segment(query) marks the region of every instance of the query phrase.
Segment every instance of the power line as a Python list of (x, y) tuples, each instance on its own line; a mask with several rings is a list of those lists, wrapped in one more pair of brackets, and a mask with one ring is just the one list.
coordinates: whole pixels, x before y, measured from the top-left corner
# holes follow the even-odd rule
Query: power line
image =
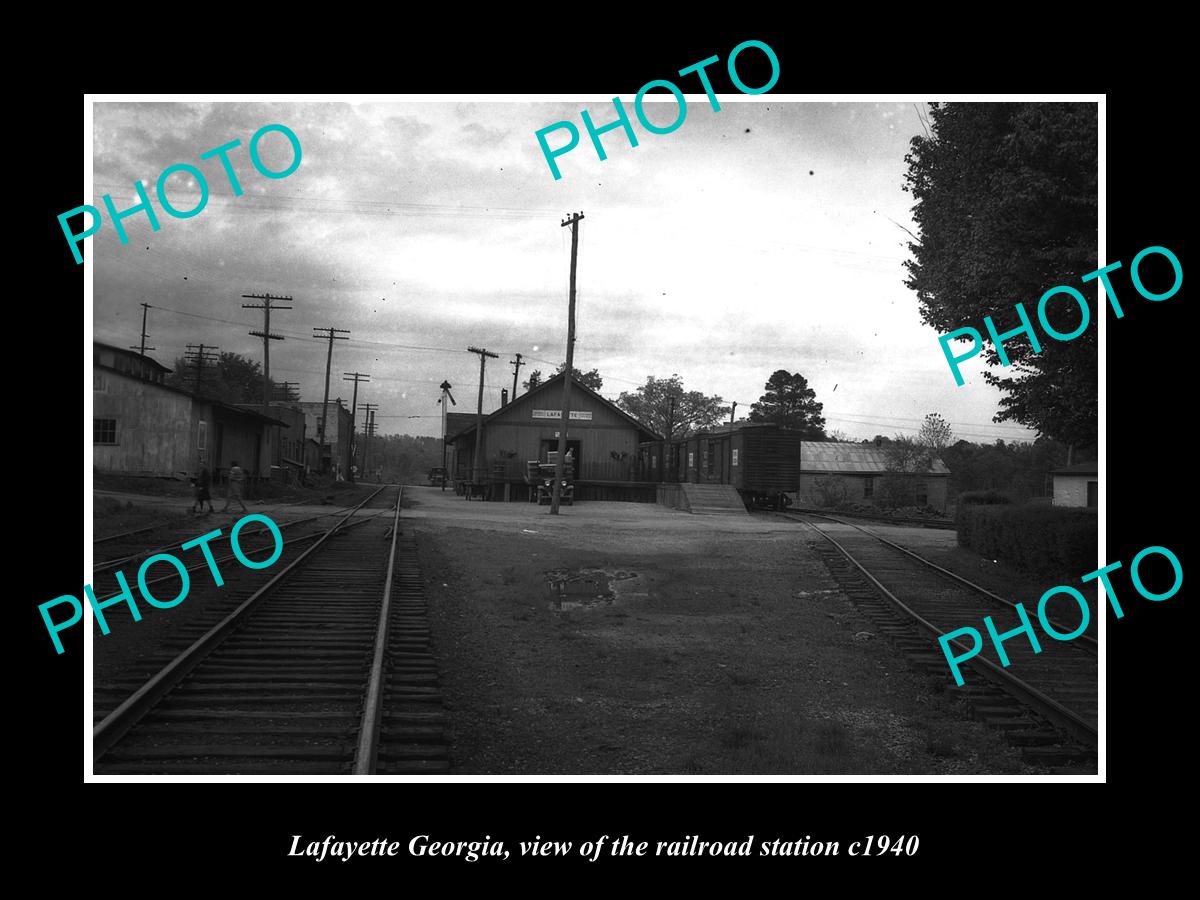
[(284, 336), (270, 332), (270, 314), (272, 309), (285, 310), (292, 310), (292, 306), (272, 305), (272, 301), (291, 303), (293, 299), (289, 296), (276, 296), (268, 294), (242, 295), (243, 299), (262, 300), (260, 304), (242, 304), (242, 308), (255, 309), (262, 309), (264, 313), (264, 322), (262, 330), (249, 330), (249, 336), (261, 336), (263, 340), (263, 414), (268, 416), (270, 404), (270, 354), (269, 349), (271, 340), (284, 340)]
[[(313, 327), (313, 337), (328, 338), (328, 350), (324, 392), (321, 418), (319, 424), (318, 452), (323, 458), (325, 441), (327, 433), (327, 411), (329, 396), (329, 386), (333, 344), (336, 339), (346, 340), (345, 335), (349, 334), (348, 330), (335, 328), (331, 326), (323, 328)], [(331, 453), (331, 467), (333, 462)]]
[(148, 336), (146, 329), (147, 325), (147, 317), (148, 309), (151, 308), (150, 304), (143, 302), (139, 305), (143, 308), (142, 319), (141, 339), (139, 347), (135, 347), (131, 346), (130, 349), (139, 349), (139, 355), (144, 357), (147, 350), (154, 350), (157, 348), (151, 347), (146, 347), (146, 339)]

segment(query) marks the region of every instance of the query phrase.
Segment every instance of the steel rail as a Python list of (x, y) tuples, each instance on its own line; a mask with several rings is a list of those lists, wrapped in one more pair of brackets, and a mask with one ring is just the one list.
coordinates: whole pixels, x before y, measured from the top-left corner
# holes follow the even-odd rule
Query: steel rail
[[(876, 515), (867, 513), (844, 511), (839, 514), (847, 516), (885, 523), (905, 525), (910, 524), (940, 530), (956, 530), (955, 520), (933, 518), (927, 519), (912, 517), (891, 517), (880, 514)], [(805, 507), (796, 507), (787, 511), (793, 514), (806, 514), (831, 517), (819, 510)]]
[[(110, 570), (142, 556), (155, 554), (179, 546), (176, 542), (155, 548), (141, 550), (121, 558), (101, 561), (93, 564), (93, 576)], [(363, 502), (354, 507), (340, 507), (336, 510), (304, 518), (276, 524), (281, 531), (292, 526), (342, 514), (344, 510), (350, 509), (357, 510), (363, 506)], [(252, 537), (268, 532), (269, 528), (263, 527), (253, 531), (244, 532), (245, 536)]]
[[(915, 559), (945, 576), (991, 599), (1012, 609), (1016, 609), (1016, 603), (1000, 596), (954, 572), (943, 567), (871, 530), (852, 522), (845, 521), (835, 516), (823, 513), (804, 513), (808, 515), (815, 515), (856, 529), (905, 554)], [(1089, 636), (1081, 634), (1076, 640), (1091, 653), (1098, 654), (1098, 642)], [(1073, 629), (1047, 616), (1046, 620), (1064, 633), (1070, 633)]]
[[(1094, 746), (1099, 742), (1097, 729), (1073, 711), (1011, 673), (977, 654), (965, 662), (985, 677), (997, 682), (1032, 706), (1052, 722), (1065, 730), (1074, 737)], [(827, 540), (876, 587), (891, 604), (935, 637), (945, 636), (945, 632), (913, 610), (891, 592), (877, 579), (834, 538), (807, 522), (797, 519)], [(961, 652), (971, 652), (967, 647), (952, 638), (949, 643)]]
[[(323, 532), (318, 531), (308, 534), (292, 538), (283, 542), (280, 546), (287, 547), (322, 537)], [(379, 513), (357, 518), (342, 527), (343, 532), (379, 518)], [(149, 579), (145, 582), (147, 586), (158, 584), (179, 576), (175, 571), (168, 574)], [(207, 561), (189, 567), (185, 567), (185, 571), (190, 574), (201, 570), (206, 570), (210, 568)], [(237, 559), (237, 555), (232, 553), (227, 555), (213, 558), (214, 564), (226, 562)], [(110, 599), (114, 599), (120, 595), (115, 595), (100, 602), (105, 602)]]
[(382, 485), (334, 524), (313, 544), (234, 610), (165, 666), (93, 728), (93, 765), (172, 689), (199, 664), (233, 631), (241, 624), (246, 615), (276, 588), (307, 558), (337, 532), (363, 506), (389, 486)]
[(101, 544), (106, 542), (134, 536), (154, 530), (168, 523), (164, 521), (137, 529), (101, 538), (93, 538), (93, 545)]
[(377, 629), (372, 662), (353, 767), (353, 775), (373, 775), (376, 769), (385, 683), (386, 679), (384, 668), (386, 659), (389, 633), (391, 598), (398, 538), (400, 531), (400, 518), (403, 490), (402, 484), (397, 497), (393, 522), (387, 571)]

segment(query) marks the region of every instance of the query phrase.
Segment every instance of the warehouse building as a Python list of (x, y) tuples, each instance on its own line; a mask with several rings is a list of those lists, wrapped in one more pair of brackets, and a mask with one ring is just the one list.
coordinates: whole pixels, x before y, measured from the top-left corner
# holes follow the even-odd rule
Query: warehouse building
[(98, 472), (140, 476), (186, 478), (196, 474), (201, 464), (208, 465), (219, 478), (236, 459), (250, 478), (270, 478), (277, 427), (286, 424), (257, 412), (205, 398), (163, 383), (164, 376), (172, 370), (136, 352), (94, 341), (93, 368), (93, 469)]
[(932, 507), (942, 512), (946, 510), (949, 470), (940, 458), (934, 457), (927, 471), (912, 473), (889, 472), (885, 450), (872, 443), (828, 442), (803, 441), (801, 451), (799, 501), (803, 506), (833, 506), (841, 502), (864, 502), (881, 504), (889, 500), (889, 492), (895, 484), (902, 483), (903, 493), (912, 505)]

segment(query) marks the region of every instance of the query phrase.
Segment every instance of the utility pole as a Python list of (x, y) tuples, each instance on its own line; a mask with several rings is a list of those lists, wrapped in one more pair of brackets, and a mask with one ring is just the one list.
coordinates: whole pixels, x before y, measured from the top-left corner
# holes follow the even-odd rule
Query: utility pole
[(440, 386), (442, 392), (442, 396), (439, 402), (441, 406), (442, 416), (442, 467), (443, 471), (442, 490), (445, 491), (446, 483), (446, 448), (447, 414), (446, 399), (449, 398), (451, 405), (457, 405), (450, 391), (452, 386), (448, 381), (444, 381)]
[(364, 475), (368, 470), (368, 466), (370, 443), (370, 437), (372, 429), (373, 415), (374, 411), (378, 408), (378, 404), (363, 403), (364, 417), (364, 439), (363, 462), (363, 469)]
[(140, 346), (136, 348), (130, 345), (130, 349), (139, 349), (139, 354), (144, 357), (147, 350), (154, 350), (157, 348), (151, 347), (146, 347), (147, 331), (147, 312), (151, 305), (145, 302), (140, 304), (143, 309), (143, 316), (142, 325)]
[(313, 338), (329, 338), (324, 392), (321, 418), (319, 422), (318, 453), (318, 467), (322, 464), (327, 427), (326, 423), (327, 415), (330, 374), (333, 343), (335, 339), (348, 339), (349, 330), (337, 329), (332, 327), (322, 328), (313, 327)]
[[(351, 448), (354, 446), (357, 405), (357, 392), (359, 381), (369, 382), (370, 376), (363, 373), (354, 372), (352, 373), (344, 373), (343, 381), (354, 381), (354, 386), (352, 400), (352, 428), (350, 442)], [(353, 470), (353, 462), (354, 454), (352, 449), (348, 465), (351, 466), (350, 473), (352, 482), (354, 481)]]
[(514, 366), (512, 400), (515, 401), (517, 394), (519, 369), (524, 365), (522, 353), (515, 353), (516, 359), (509, 362)]
[(558, 516), (559, 510), (567, 444), (570, 403), (570, 394), (573, 369), (573, 347), (575, 340), (576, 278), (578, 243), (578, 222), (584, 218), (584, 213), (578, 212), (561, 222), (562, 227), (570, 226), (572, 239), (570, 268), (567, 355), (564, 373), (561, 431), (550, 513)]
[(736, 408), (738, 404), (737, 401), (733, 401), (731, 411), (730, 425), (732, 426), (735, 420)]
[(485, 349), (472, 346), (468, 348), (468, 352), (479, 354), (480, 358), (480, 374), (477, 409), (477, 413), (474, 468), (475, 476), (474, 481), (478, 484), (482, 484), (484, 471), (482, 464), (482, 403), (483, 399), (485, 366), (487, 358), (498, 358), (498, 354), (490, 352)]
[(210, 345), (198, 344), (200, 345), (186, 344), (185, 359), (195, 364), (195, 371), (193, 393), (200, 395), (204, 366), (210, 363), (215, 363), (219, 358), (216, 352), (218, 348)]
[(264, 313), (264, 325), (262, 331), (252, 330), (249, 335), (262, 337), (264, 353), (263, 370), (263, 414), (268, 416), (271, 398), (270, 391), (269, 367), (270, 365), (269, 354), (270, 340), (284, 340), (284, 336), (271, 333), (270, 328), (270, 314), (272, 309), (285, 310), (291, 310), (291, 306), (272, 305), (273, 301), (291, 303), (293, 298), (286, 296), (277, 296), (268, 294), (252, 295), (242, 295), (243, 299), (261, 300), (262, 304), (242, 304), (242, 308), (255, 309), (262, 309)]

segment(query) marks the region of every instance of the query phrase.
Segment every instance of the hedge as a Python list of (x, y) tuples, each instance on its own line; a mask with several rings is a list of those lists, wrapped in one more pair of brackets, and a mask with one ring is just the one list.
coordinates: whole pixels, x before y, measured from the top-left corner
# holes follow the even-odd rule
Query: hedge
[(957, 497), (958, 506), (971, 505), (987, 505), (1010, 504), (1014, 501), (1009, 495), (990, 489), (989, 490), (964, 492)]
[(990, 559), (997, 560), (1040, 574), (1081, 576), (1096, 569), (1098, 538), (1098, 517), (1094, 511), (1040, 506), (1021, 506), (981, 503), (959, 504), (956, 517), (958, 544)]

